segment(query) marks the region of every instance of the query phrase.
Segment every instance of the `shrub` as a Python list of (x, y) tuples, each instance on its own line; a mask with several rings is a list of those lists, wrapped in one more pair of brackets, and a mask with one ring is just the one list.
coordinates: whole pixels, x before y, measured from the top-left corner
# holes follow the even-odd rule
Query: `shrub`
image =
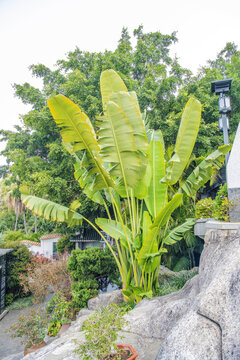
[(74, 308), (76, 308), (80, 309), (86, 307), (87, 305), (88, 300), (97, 295), (98, 295), (99, 289), (98, 291), (99, 287), (98, 281), (92, 279), (84, 281), (74, 282), (73, 282), (71, 287), (72, 293), (72, 303)]
[(94, 359), (105, 359), (109, 355), (117, 352), (118, 350), (115, 342), (119, 336), (118, 337), (118, 333), (123, 330), (123, 326), (126, 324), (126, 320), (123, 317), (126, 312), (125, 309), (118, 306), (114, 304), (99, 310), (93, 314), (84, 322), (83, 327), (84, 332), (86, 341), (82, 344), (78, 344), (77, 341), (78, 346), (75, 351), (78, 355), (83, 356), (83, 358), (87, 360)]
[(21, 282), (24, 286), (24, 290), (27, 294), (30, 291), (34, 296), (34, 302), (37, 303), (43, 300), (47, 294), (51, 291), (56, 292), (60, 290), (64, 292), (70, 299), (71, 297), (70, 289), (71, 287), (71, 280), (70, 273), (67, 269), (67, 264), (68, 258), (65, 254), (57, 260), (53, 259), (51, 260), (41, 257), (33, 257), (31, 263), (28, 267), (26, 275), (22, 276)]
[(214, 210), (214, 216), (216, 220), (223, 221), (229, 221), (229, 212), (230, 208), (234, 205), (232, 201), (229, 200), (227, 196), (228, 196), (227, 189), (227, 184), (223, 184), (225, 185), (221, 185), (216, 197), (214, 201), (213, 212)]
[(43, 340), (45, 336), (46, 332), (46, 328), (48, 320), (47, 319), (46, 314), (43, 310), (39, 312), (39, 310), (32, 310), (27, 316), (23, 315), (19, 316), (18, 321), (9, 328), (8, 331), (14, 333), (10, 336), (14, 338), (19, 337), (23, 339), (21, 343), (27, 348), (31, 347), (31, 346), (40, 344)]
[(21, 282), (21, 276), (27, 275), (27, 270), (30, 263), (31, 258), (31, 254), (27, 248), (23, 245), (15, 244), (14, 251), (8, 254), (7, 257), (8, 261), (7, 262), (7, 277), (6, 290), (8, 305), (17, 297), (23, 297), (28, 295), (30, 293), (24, 291), (24, 288)]
[(74, 317), (75, 313), (72, 309), (72, 305), (67, 299), (63, 292), (58, 292), (53, 295), (53, 296), (48, 303), (46, 307), (46, 311), (51, 314), (51, 319), (50, 323), (48, 327), (48, 334), (51, 336), (56, 336), (60, 329), (62, 324), (71, 322), (71, 321)]
[(90, 279), (94, 279), (100, 282), (101, 279), (105, 278), (109, 278), (113, 282), (117, 282), (119, 278), (119, 273), (117, 267), (113, 258), (109, 250), (105, 250), (97, 248), (89, 248), (85, 250), (75, 249), (69, 259), (68, 266), (69, 271), (71, 272), (71, 276), (74, 281), (85, 281)]
[(111, 281), (116, 283), (119, 278), (119, 274), (114, 260), (112, 256), (109, 251), (97, 248), (89, 248), (85, 250), (77, 249), (73, 251), (68, 263), (68, 268), (71, 273), (71, 275), (73, 282), (71, 287), (72, 293), (72, 300), (73, 306), (78, 308), (82, 308), (86, 306), (89, 299), (98, 294), (98, 291), (101, 286), (101, 280), (107, 278)]
[(209, 218), (213, 217), (217, 220), (222, 221), (229, 221), (229, 211), (234, 204), (234, 203), (227, 198), (227, 185), (225, 184), (221, 185), (219, 190), (214, 200), (210, 199), (212, 198), (204, 199), (200, 200), (196, 205), (195, 214), (196, 219), (205, 218)]
[(59, 239), (56, 245), (58, 253), (63, 254), (66, 252), (70, 253), (75, 247), (75, 243), (74, 242), (70, 242), (70, 237), (69, 235), (65, 235), (65, 236)]
[(5, 242), (13, 242), (23, 240), (25, 234), (21, 231), (9, 231), (5, 233)]
[(214, 201), (210, 198), (205, 198), (207, 199), (203, 199), (197, 202), (195, 210), (195, 218), (197, 219), (212, 218), (213, 216), (213, 209)]

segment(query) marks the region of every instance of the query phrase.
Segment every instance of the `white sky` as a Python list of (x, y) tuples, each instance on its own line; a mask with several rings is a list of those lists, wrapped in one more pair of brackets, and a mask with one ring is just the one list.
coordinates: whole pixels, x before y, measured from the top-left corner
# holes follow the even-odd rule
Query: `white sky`
[[(73, 50), (77, 45), (81, 50), (94, 51), (114, 50), (120, 37), (122, 27), (128, 27), (131, 36), (134, 29), (143, 24), (145, 32), (154, 31), (159, 31), (164, 34), (169, 34), (174, 31), (178, 31), (178, 44), (174, 46), (173, 52), (178, 56), (181, 65), (191, 69), (195, 74), (200, 66), (205, 65), (208, 59), (214, 59), (219, 51), (223, 48), (228, 41), (234, 42), (240, 47), (240, 4), (239, 0), (198, 0), (121, 0), (117, 1), (111, 0), (0, 0), (0, 104), (1, 108), (0, 123), (0, 128), (12, 129), (14, 124), (20, 124), (18, 115), (26, 113), (31, 107), (22, 104), (20, 100), (14, 97), (11, 84), (29, 82), (35, 86), (41, 86), (41, 82), (31, 77), (28, 66), (32, 64), (42, 63), (52, 68), (58, 59), (64, 58), (66, 53)], [(0, 164), (4, 160), (0, 158)]]

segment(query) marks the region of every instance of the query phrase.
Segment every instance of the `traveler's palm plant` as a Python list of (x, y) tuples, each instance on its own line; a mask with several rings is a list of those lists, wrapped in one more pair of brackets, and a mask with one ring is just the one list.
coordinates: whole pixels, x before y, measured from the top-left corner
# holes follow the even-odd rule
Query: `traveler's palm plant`
[[(143, 119), (135, 92), (129, 92), (120, 77), (112, 69), (102, 72), (100, 82), (103, 106), (103, 115), (98, 118), (96, 132), (89, 119), (78, 106), (62, 95), (57, 95), (47, 102), (55, 122), (59, 126), (64, 146), (75, 157), (75, 177), (86, 195), (94, 201), (105, 206), (108, 218), (97, 218), (94, 224), (90, 223), (101, 235), (110, 249), (117, 263), (121, 277), (125, 296), (134, 298), (138, 301), (145, 296), (151, 296), (158, 279), (158, 273), (162, 254), (168, 251), (164, 245), (171, 245), (180, 240), (183, 234), (193, 226), (193, 219), (187, 219), (184, 223), (173, 230), (168, 231), (168, 224), (172, 214), (176, 208), (180, 206), (184, 196), (194, 197), (199, 188), (207, 182), (211, 176), (213, 171), (220, 168), (224, 160), (224, 156), (229, 150), (229, 146), (221, 147), (202, 161), (180, 187), (178, 183), (191, 155), (196, 139), (199, 127), (201, 115), (201, 106), (198, 100), (190, 99), (184, 109), (173, 154), (169, 161), (165, 161), (165, 148), (161, 131), (147, 131)], [(26, 206), (34, 212), (54, 221), (65, 221), (72, 225), (81, 224), (82, 220), (91, 222), (76, 211), (80, 205), (79, 201), (74, 201), (69, 208), (59, 205), (47, 200), (37, 198), (23, 193), (22, 198)], [(100, 231), (99, 228), (116, 240), (117, 255)], [(111, 203), (111, 210), (107, 204), (106, 200)], [(169, 193), (173, 194), (169, 200)]]

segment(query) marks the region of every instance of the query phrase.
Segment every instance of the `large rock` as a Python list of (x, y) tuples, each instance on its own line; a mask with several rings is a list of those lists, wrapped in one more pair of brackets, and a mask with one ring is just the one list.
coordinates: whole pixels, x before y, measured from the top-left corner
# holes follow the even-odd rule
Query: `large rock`
[(174, 327), (168, 328), (168, 334), (163, 342), (156, 360), (169, 360), (173, 359), (186, 360), (210, 359), (217, 360), (240, 360), (240, 245), (240, 235), (239, 230), (210, 229), (206, 231), (205, 242), (205, 246), (201, 258), (198, 280), (198, 284), (199, 288), (198, 293), (189, 309), (175, 325)]
[(99, 308), (105, 307), (112, 303), (119, 305), (124, 301), (123, 297), (122, 292), (121, 290), (117, 290), (109, 293), (103, 293), (93, 298), (88, 301), (88, 309), (91, 310), (96, 310)]

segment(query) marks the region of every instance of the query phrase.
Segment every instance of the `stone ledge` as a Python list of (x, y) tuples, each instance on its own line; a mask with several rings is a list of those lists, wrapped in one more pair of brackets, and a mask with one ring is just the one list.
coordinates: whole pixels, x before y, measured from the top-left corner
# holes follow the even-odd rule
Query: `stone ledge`
[(206, 229), (211, 229), (228, 230), (236, 230), (240, 229), (240, 222), (226, 222), (214, 221), (210, 220), (212, 221), (207, 221), (205, 225)]

